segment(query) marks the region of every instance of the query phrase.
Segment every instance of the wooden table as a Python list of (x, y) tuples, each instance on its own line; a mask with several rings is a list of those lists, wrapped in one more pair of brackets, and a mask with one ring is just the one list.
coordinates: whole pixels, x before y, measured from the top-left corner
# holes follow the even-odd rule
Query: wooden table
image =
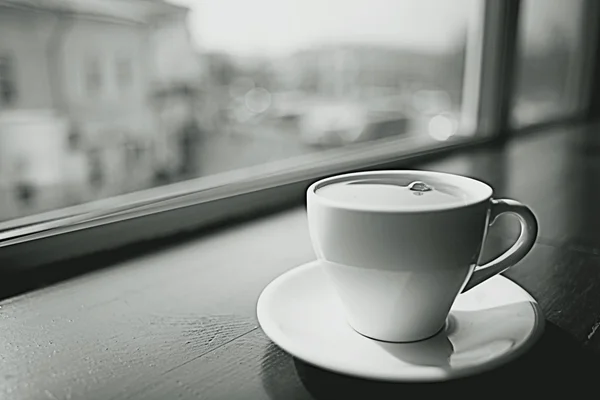
[[(416, 167), (470, 175), (493, 184), (498, 195), (516, 198), (531, 206), (540, 220), (540, 235), (536, 245), (523, 263), (506, 274), (537, 297), (549, 322), (542, 338), (529, 354), (498, 370), (475, 377), (438, 384), (386, 384), (350, 378), (327, 372), (294, 359), (270, 342), (257, 325), (254, 306), (261, 290), (279, 274), (313, 259), (303, 207), (173, 243), (153, 253), (113, 261), (109, 267), (0, 302), (0, 393), (2, 399), (174, 399), (178, 398), (231, 399), (396, 398), (437, 395), (485, 398), (491, 395), (530, 396), (562, 393), (577, 397), (599, 398), (600, 364), (600, 138), (594, 128), (565, 128), (515, 139), (506, 146), (463, 153)], [(508, 217), (493, 228), (483, 258), (490, 258), (512, 243), (519, 227)]]

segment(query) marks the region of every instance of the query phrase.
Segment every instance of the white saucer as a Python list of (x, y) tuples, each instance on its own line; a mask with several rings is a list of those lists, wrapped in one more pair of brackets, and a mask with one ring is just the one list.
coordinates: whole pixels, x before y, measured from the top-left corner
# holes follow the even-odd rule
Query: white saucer
[(274, 343), (292, 355), (306, 362), (331, 371), (363, 378), (392, 381), (439, 381), (462, 377), (486, 371), (515, 359), (527, 351), (543, 332), (545, 320), (537, 303), (524, 289), (505, 277), (496, 276), (457, 298), (444, 331), (432, 338), (423, 341), (410, 343), (392, 343), (376, 341), (360, 335), (347, 324), (338, 299), (326, 275), (316, 261), (291, 270), (272, 281), (261, 294), (257, 306), (257, 317), (264, 332)]

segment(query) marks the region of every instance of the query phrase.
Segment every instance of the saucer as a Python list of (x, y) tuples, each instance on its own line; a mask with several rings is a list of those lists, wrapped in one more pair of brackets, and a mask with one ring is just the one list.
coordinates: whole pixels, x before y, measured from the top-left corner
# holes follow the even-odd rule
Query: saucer
[(510, 280), (500, 275), (493, 277), (457, 298), (450, 313), (444, 330), (432, 338), (417, 342), (405, 343), (390, 343), (370, 339), (356, 332), (347, 324), (340, 302), (323, 269), (317, 261), (294, 268), (274, 280), (262, 291), (257, 304), (257, 316), (261, 327), (265, 333), (275, 344), (292, 355), (310, 364), (335, 372), (362, 378), (390, 381), (442, 381), (477, 374), (497, 367), (523, 355), (542, 334), (545, 321), (537, 302), (522, 288)]

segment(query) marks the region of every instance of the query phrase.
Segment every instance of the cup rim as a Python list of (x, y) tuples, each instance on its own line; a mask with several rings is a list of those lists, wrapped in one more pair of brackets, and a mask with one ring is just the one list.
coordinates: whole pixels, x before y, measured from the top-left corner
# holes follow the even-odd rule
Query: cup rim
[[(423, 170), (376, 170), (374, 171), (353, 172), (341, 174), (321, 179), (314, 182), (310, 185), (307, 191), (307, 196), (316, 199), (320, 203), (333, 208), (357, 211), (380, 212), (409, 213), (417, 213), (454, 210), (469, 207), (483, 202), (487, 202), (492, 198), (493, 192), (492, 187), (485, 183), (476, 179), (460, 175), (442, 172)], [(384, 177), (389, 175), (397, 176), (414, 175), (418, 175), (425, 178), (430, 177), (438, 178), (463, 188), (469, 188), (473, 194), (467, 201), (457, 204), (430, 204), (421, 206), (403, 207), (402, 205), (394, 206), (381, 206), (357, 205), (334, 200), (326, 198), (317, 194), (317, 190), (322, 187), (334, 183), (357, 178), (362, 178), (380, 176)]]

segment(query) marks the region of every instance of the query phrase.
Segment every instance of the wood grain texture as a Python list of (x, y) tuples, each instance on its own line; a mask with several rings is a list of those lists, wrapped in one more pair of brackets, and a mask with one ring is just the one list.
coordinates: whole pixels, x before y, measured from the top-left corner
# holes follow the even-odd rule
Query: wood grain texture
[[(74, 398), (99, 399), (122, 398), (125, 394), (198, 357), (256, 328), (255, 305), (261, 287), (284, 270), (309, 261), (313, 258), (306, 230), (289, 233), (289, 226), (299, 226), (303, 217), (294, 211), (273, 221), (258, 221), (262, 235), (256, 235), (253, 224), (206, 238), (202, 243), (190, 242), (151, 256), (147, 256), (6, 301), (1, 304), (0, 370), (7, 374), (0, 377), (0, 393), (15, 398), (44, 398), (47, 391), (57, 398)], [(273, 249), (281, 249), (277, 261), (271, 258)], [(283, 245), (290, 239), (298, 246), (291, 248)]]
[[(595, 128), (572, 128), (519, 138), (502, 147), (459, 154), (414, 168), (460, 173), (487, 181), (496, 189), (497, 196), (516, 198), (530, 205), (540, 220), (540, 236), (532, 252), (506, 275), (530, 291), (540, 302), (549, 324), (540, 342), (523, 358), (491, 373), (442, 384), (386, 384), (355, 379), (327, 372), (293, 359), (266, 338), (256, 323), (255, 304), (262, 289), (278, 275), (314, 258), (308, 235), (305, 211), (302, 207), (180, 242), (137, 257), (116, 261), (109, 267), (0, 302), (0, 397), (8, 399), (237, 399), (386, 398), (455, 395), (477, 399), (491, 392), (507, 396), (528, 391), (540, 395), (592, 391), (600, 369), (600, 249), (600, 154), (590, 150), (598, 141)], [(482, 256), (482, 263), (509, 247), (518, 231), (517, 222), (505, 217), (493, 226)]]
[(472, 377), (440, 383), (385, 383), (353, 378), (320, 369), (290, 356), (273, 344), (258, 330), (224, 346), (207, 355), (163, 376), (160, 381), (149, 385), (138, 392), (132, 393), (132, 398), (157, 399), (169, 398), (175, 394), (185, 399), (197, 398), (239, 400), (249, 399), (360, 399), (437, 398), (453, 397), (475, 399), (490, 396), (518, 396), (525, 393), (532, 393), (541, 396), (555, 395), (568, 387), (583, 390), (593, 390), (596, 385), (596, 374), (599, 366), (598, 361), (582, 351), (574, 340), (554, 325), (550, 323), (541, 339), (528, 354), (510, 364), (490, 372)]

